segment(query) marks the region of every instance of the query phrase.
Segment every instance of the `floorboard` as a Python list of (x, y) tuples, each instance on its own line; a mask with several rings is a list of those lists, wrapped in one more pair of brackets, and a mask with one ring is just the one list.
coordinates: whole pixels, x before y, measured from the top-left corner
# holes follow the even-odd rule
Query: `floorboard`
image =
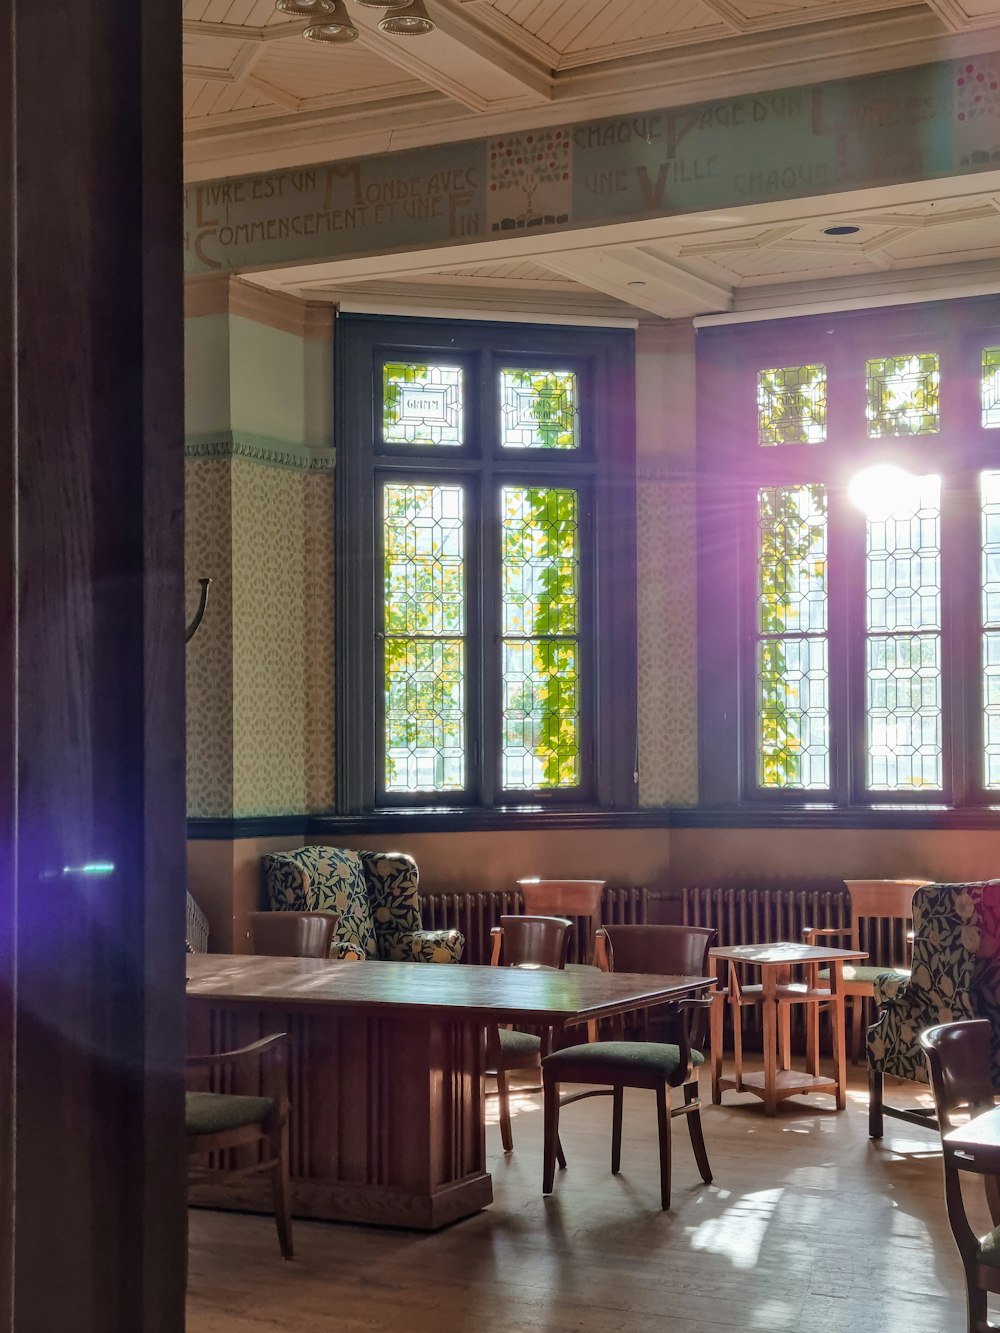
[[(785, 1101), (770, 1121), (757, 1098), (728, 1092), (723, 1107), (706, 1107), (703, 1124), (716, 1181), (705, 1187), (697, 1174), (683, 1120), (674, 1121), (674, 1199), (670, 1214), (659, 1212), (655, 1116), (652, 1093), (626, 1093), (622, 1174), (610, 1176), (610, 1098), (587, 1100), (565, 1109), (561, 1128), (569, 1169), (558, 1174), (553, 1197), (541, 1198), (541, 1095), (515, 1097), (515, 1153), (504, 1158), (493, 1116), (487, 1133), (496, 1198), (493, 1207), (444, 1231), (429, 1235), (332, 1224), (296, 1222), (296, 1260), (282, 1262), (270, 1218), (196, 1211), (191, 1212), (188, 1333), (347, 1333), (405, 1329), (410, 1333), (464, 1333), (471, 1329), (556, 1333), (661, 1333), (668, 1321), (690, 1333), (759, 1330), (777, 1333), (965, 1333), (962, 1272), (946, 1222), (935, 1133), (890, 1120), (881, 1147), (867, 1139), (867, 1095), (860, 1070), (853, 1070), (847, 1111), (837, 1115), (828, 1096)], [(893, 1084), (886, 1098), (912, 1102), (911, 1085)], [(972, 1199), (977, 1225), (988, 1226), (979, 1197)]]

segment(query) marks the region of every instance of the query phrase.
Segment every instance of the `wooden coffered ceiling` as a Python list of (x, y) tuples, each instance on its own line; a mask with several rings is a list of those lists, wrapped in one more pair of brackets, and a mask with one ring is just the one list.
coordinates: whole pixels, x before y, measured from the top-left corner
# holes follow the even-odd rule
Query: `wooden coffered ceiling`
[[(345, 0), (361, 36), (347, 46), (322, 46), (302, 39), (305, 22), (274, 12), (273, 0), (184, 0), (187, 175), (198, 180), (484, 136), (492, 133), (680, 104), (1000, 50), (1000, 0), (645, 0), (425, 0), (439, 28), (424, 38), (387, 37), (376, 30), (380, 12)], [(1000, 290), (1000, 171), (957, 180), (743, 209), (736, 213), (664, 219), (636, 234), (519, 237), (449, 252), (399, 255), (246, 275), (243, 280), (312, 301), (361, 301), (391, 309), (507, 309), (537, 317), (567, 314), (672, 318), (844, 305)], [(832, 239), (823, 233), (832, 223), (857, 225), (857, 233)]]
[(1000, 0), (739, 0), (425, 0), (438, 30), (420, 38), (382, 35), (376, 25), (381, 11), (346, 1), (361, 36), (355, 43), (323, 46), (301, 38), (306, 21), (275, 12), (272, 0), (183, 0), (188, 178), (201, 179), (484, 135), (502, 129), (551, 124), (840, 77), (1000, 48)]

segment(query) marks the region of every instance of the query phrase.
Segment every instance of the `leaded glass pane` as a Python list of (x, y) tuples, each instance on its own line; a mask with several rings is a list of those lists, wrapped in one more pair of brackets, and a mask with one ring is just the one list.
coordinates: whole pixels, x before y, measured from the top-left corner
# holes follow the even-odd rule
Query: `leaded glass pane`
[(579, 551), (578, 496), (576, 490), (518, 486), (509, 486), (501, 491), (503, 635), (573, 635), (579, 631)]
[(939, 428), (939, 358), (935, 352), (871, 359), (867, 361), (867, 416), (869, 437), (936, 433)]
[(981, 559), (983, 642), (982, 646), (984, 782), (987, 787), (1000, 787), (1000, 631), (1000, 491), (1000, 470), (981, 473), (982, 540)]
[(391, 793), (456, 790), (465, 787), (465, 676), (464, 643), (460, 640), (426, 639), (387, 639), (385, 643), (386, 701), (386, 790)]
[(757, 643), (758, 782), (762, 788), (828, 788), (830, 784), (829, 761), (829, 706), (827, 644), (825, 638), (766, 639)]
[(500, 371), (501, 443), (503, 448), (571, 449), (579, 448), (577, 375), (571, 371), (516, 369), (506, 369)]
[(464, 635), (466, 624), (464, 495), (461, 486), (391, 483), (383, 485), (386, 779), (387, 792), (451, 791), (465, 787), (466, 724)]
[(814, 444), (826, 440), (827, 408), (827, 373), (825, 365), (806, 365), (762, 370), (758, 374), (758, 443), (763, 446), (791, 444)]
[(984, 748), (985, 786), (990, 787), (1000, 787), (1000, 631), (987, 631), (983, 637)]
[(579, 646), (575, 636), (579, 631), (579, 498), (575, 490), (550, 487), (506, 486), (500, 492), (501, 520), (503, 663), (503, 786), (508, 789), (574, 788), (580, 781), (579, 728)]
[(463, 371), (461, 367), (387, 362), (383, 366), (383, 441), (393, 444), (448, 446), (461, 446), (464, 441)]
[(988, 428), (1000, 427), (1000, 346), (983, 349), (982, 364), (982, 426)]
[(576, 787), (580, 781), (579, 652), (575, 640), (503, 640), (503, 726), (502, 781), (505, 789), (547, 789)]
[(1000, 627), (1000, 470), (981, 473), (982, 535), (981, 576), (982, 580), (982, 614), (983, 624), (988, 627)]
[(867, 521), (867, 627), (869, 631), (912, 631), (940, 628), (940, 477), (928, 476), (916, 480), (892, 511), (869, 517)]
[(866, 692), (868, 733), (867, 754), (867, 783), (869, 790), (941, 789), (942, 781), (940, 635), (875, 636), (868, 639)]
[(827, 629), (827, 512), (826, 487), (819, 485), (761, 489), (758, 494), (758, 627), (761, 633), (822, 632)]

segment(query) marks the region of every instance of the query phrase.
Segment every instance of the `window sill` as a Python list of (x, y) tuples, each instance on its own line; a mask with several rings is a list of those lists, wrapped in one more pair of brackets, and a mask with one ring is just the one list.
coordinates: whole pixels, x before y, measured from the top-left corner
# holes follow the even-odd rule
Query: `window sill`
[(792, 807), (664, 807), (629, 810), (512, 807), (492, 810), (453, 808), (396, 809), (361, 815), (287, 815), (218, 819), (194, 818), (188, 820), (188, 839), (228, 841), (251, 838), (298, 837), (304, 841), (336, 843), (337, 837), (368, 834), (433, 833), (575, 829), (718, 829), (792, 828), (829, 829), (1000, 829), (1000, 806), (963, 807), (898, 805), (843, 807), (813, 805)]

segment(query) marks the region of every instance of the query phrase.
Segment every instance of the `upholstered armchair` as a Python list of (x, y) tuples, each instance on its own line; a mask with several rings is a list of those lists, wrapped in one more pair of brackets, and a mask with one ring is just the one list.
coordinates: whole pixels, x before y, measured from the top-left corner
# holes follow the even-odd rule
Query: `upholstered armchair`
[(913, 899), (913, 953), (910, 977), (884, 975), (875, 980), (875, 998), (880, 1014), (866, 1036), (870, 1091), (870, 1137), (882, 1137), (884, 1115), (934, 1127), (933, 1113), (889, 1107), (883, 1103), (883, 1079), (885, 1074), (923, 1083), (930, 1082), (920, 1037), (931, 1026), (982, 1017), (991, 1021), (991, 1077), (994, 1088), (1000, 1091), (1000, 881), (930, 885), (917, 889)]
[(461, 961), (465, 938), (456, 930), (421, 930), (418, 888), (418, 869), (412, 857), (399, 853), (356, 851), (323, 846), (307, 846), (288, 853), (269, 854), (262, 859), (270, 909), (282, 911), (306, 910), (335, 912), (338, 918), (329, 955), (334, 958), (448, 963)]

